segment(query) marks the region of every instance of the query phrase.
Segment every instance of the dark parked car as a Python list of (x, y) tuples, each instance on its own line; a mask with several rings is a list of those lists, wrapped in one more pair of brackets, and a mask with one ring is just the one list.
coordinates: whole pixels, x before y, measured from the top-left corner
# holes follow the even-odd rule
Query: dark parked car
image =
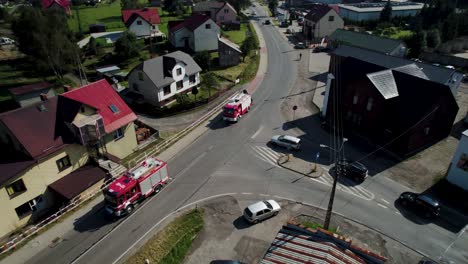
[(264, 24), (266, 25), (270, 25), (271, 23), (271, 21), (269, 20), (265, 20)]
[(286, 21), (282, 21), (284, 22), (281, 22), (280, 27), (288, 27), (289, 25), (290, 24)]
[(368, 175), (368, 170), (365, 165), (359, 162), (353, 162), (346, 160), (341, 160), (337, 162), (337, 167), (342, 169), (342, 173), (341, 175), (352, 179), (356, 182), (358, 183), (362, 183)]
[(329, 48), (321, 46), (318, 46), (313, 49), (313, 53), (317, 53), (330, 51), (329, 50)]
[(434, 217), (438, 217), (440, 214), (440, 205), (438, 201), (431, 197), (427, 195), (423, 194), (418, 194), (410, 192), (403, 192), (397, 200), (404, 206), (410, 208), (423, 214), (424, 216), (429, 218)]
[(299, 42), (294, 46), (296, 50), (297, 49), (306, 49), (306, 47), (304, 43), (303, 42)]

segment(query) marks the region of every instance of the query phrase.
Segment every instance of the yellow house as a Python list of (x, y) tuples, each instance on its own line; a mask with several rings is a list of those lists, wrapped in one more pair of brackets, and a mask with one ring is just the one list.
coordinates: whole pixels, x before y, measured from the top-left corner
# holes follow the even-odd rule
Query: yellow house
[(0, 220), (0, 238), (38, 217), (55, 210), (92, 187), (98, 186), (106, 176), (106, 172), (92, 164), (92, 160), (107, 155), (122, 158), (133, 152), (137, 145), (134, 126), (135, 115), (106, 81), (102, 80), (67, 92), (60, 96), (48, 99), (27, 107), (0, 114), (0, 194), (0, 209), (2, 213)]

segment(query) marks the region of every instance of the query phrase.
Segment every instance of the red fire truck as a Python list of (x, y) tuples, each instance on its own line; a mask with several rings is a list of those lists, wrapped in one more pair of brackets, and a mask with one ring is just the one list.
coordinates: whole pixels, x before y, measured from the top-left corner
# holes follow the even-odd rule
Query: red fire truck
[(153, 157), (148, 157), (138, 165), (128, 171), (113, 182), (103, 191), (106, 204), (106, 211), (109, 215), (120, 216), (126, 214), (131, 214), (134, 208), (135, 204), (153, 194), (160, 192), (167, 182), (169, 178), (167, 166), (166, 162), (157, 159)]
[(252, 100), (250, 95), (245, 90), (243, 91), (245, 92), (234, 95), (224, 107), (223, 116), (223, 120), (233, 122), (237, 122), (241, 116), (245, 114), (249, 111), (252, 104)]

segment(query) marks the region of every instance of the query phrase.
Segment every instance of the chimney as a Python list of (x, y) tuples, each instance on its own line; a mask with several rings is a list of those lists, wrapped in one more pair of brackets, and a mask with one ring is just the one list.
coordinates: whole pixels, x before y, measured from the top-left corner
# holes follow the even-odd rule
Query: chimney
[(47, 101), (48, 99), (48, 98), (47, 94), (41, 93), (40, 96), (41, 101)]
[(64, 89), (65, 92), (69, 92), (70, 91), (74, 89), (70, 86), (68, 85), (67, 85), (63, 85)]

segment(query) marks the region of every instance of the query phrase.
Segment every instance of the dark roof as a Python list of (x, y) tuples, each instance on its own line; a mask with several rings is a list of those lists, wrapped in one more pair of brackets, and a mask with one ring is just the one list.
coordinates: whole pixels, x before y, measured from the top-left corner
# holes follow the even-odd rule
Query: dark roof
[(39, 83), (36, 83), (22, 86), (11, 88), (9, 89), (10, 93), (16, 96), (26, 94), (31, 92), (43, 90), (52, 87), (52, 84), (51, 84), (47, 82), (43, 82)]
[(363, 48), (356, 47), (348, 45), (341, 45), (332, 52), (332, 53), (339, 56), (347, 57), (351, 57), (377, 65), (378, 65), (387, 69), (391, 69), (395, 71), (402, 72), (416, 77), (425, 79), (445, 85), (451, 78), (455, 70), (443, 67), (440, 67), (425, 63), (412, 61), (404, 58), (393, 56), (378, 52)]
[(228, 39), (221, 37), (219, 37), (218, 40), (223, 43), (227, 46), (228, 46), (232, 49), (238, 52), (238, 53), (242, 53), (242, 52), (239, 46), (233, 42)]
[(185, 64), (185, 70), (187, 75), (191, 75), (201, 71), (200, 66), (195, 62), (191, 56), (185, 53), (180, 51), (176, 51), (168, 54), (145, 61), (136, 67), (136, 69), (142, 70), (151, 80), (156, 86), (160, 88), (165, 86), (173, 82), (172, 74), (167, 74), (172, 70), (174, 66), (177, 62), (181, 62)]
[(218, 9), (224, 6), (225, 4), (226, 3), (215, 1), (205, 1), (196, 3), (195, 4), (192, 8), (194, 13), (195, 12), (199, 12), (208, 11), (212, 9)]
[(305, 16), (305, 19), (312, 21), (317, 22), (332, 9), (328, 5), (324, 4), (314, 4), (316, 5), (312, 5), (309, 9), (310, 9), (309, 13)]
[(52, 153), (65, 144), (64, 140), (60, 134), (56, 133), (56, 122), (57, 104), (58, 98), (54, 97), (44, 102), (40, 102), (36, 104), (29, 106), (4, 113), (0, 115), (0, 119), (1, 121), (17, 139), (31, 157), (35, 158)]
[(124, 23), (128, 26), (132, 24), (134, 20), (138, 17), (140, 17), (146, 21), (150, 24), (158, 24), (160, 23), (160, 19), (157, 8), (143, 8), (139, 9), (130, 9), (122, 10), (122, 18)]
[(80, 168), (58, 180), (50, 184), (49, 187), (62, 196), (68, 200), (72, 199), (90, 187), (95, 184), (100, 180), (106, 177), (106, 172), (100, 168), (95, 166), (87, 165)]
[(194, 14), (188, 18), (183, 21), (175, 21), (171, 23), (168, 24), (168, 27), (169, 31), (173, 31), (174, 32), (184, 27), (191, 31), (193, 31), (208, 20), (210, 19), (210, 17), (204, 14)]
[[(125, 125), (136, 120), (137, 118), (135, 114), (112, 87), (104, 78), (100, 80), (62, 94), (62, 96), (89, 106), (97, 110), (98, 114), (102, 116), (105, 130), (107, 134)], [(111, 109), (115, 106), (115, 110)]]
[(330, 39), (341, 43), (364, 48), (384, 53), (390, 53), (399, 47), (402, 43), (401, 41), (382, 37), (369, 34), (340, 29), (338, 29), (330, 35)]
[(31, 165), (35, 164), (35, 161), (31, 159), (32, 160), (18, 161), (14, 162), (0, 163), (0, 172), (1, 170), (0, 177), (0, 185), (2, 185), (9, 180), (15, 176), (19, 173), (30, 167)]

